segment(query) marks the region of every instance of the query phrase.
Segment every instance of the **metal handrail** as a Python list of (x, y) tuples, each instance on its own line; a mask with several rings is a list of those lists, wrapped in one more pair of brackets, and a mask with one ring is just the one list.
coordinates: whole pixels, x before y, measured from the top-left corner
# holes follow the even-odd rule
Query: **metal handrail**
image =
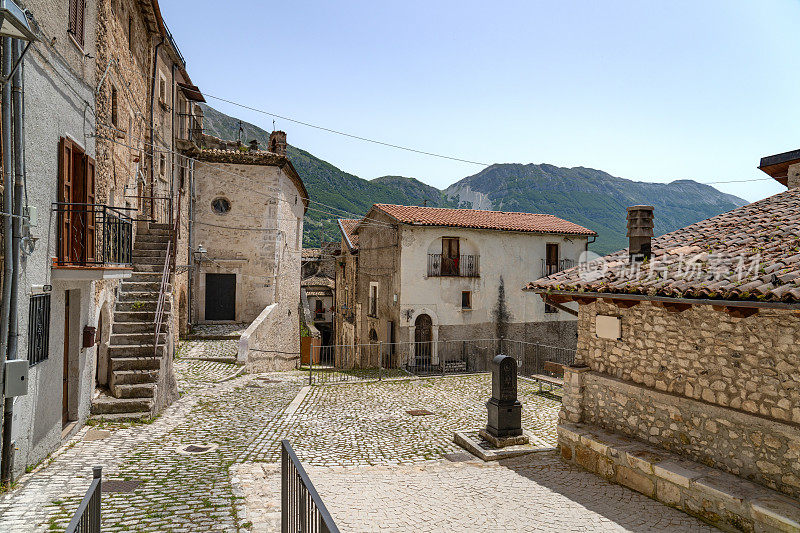
[(161, 331), (161, 327), (163, 320), (167, 289), (170, 273), (175, 271), (175, 267), (177, 251), (177, 243), (180, 227), (180, 209), (181, 199), (178, 195), (177, 210), (175, 216), (175, 220), (171, 228), (170, 240), (168, 241), (159, 294), (155, 315), (154, 357), (158, 357), (158, 342)]
[[(173, 218), (173, 200), (172, 196), (147, 195), (126, 195), (125, 198), (136, 199), (139, 206), (133, 210), (141, 212), (145, 218), (136, 218), (137, 221), (143, 221), (172, 224)], [(149, 217), (147, 212), (149, 209)]]
[(75, 514), (66, 529), (64, 533), (100, 533), (101, 529), (101, 490), (102, 470), (101, 466), (93, 466), (93, 480)]
[(327, 533), (338, 533), (339, 530), (288, 440), (281, 440), (281, 529), (282, 533), (314, 532)]

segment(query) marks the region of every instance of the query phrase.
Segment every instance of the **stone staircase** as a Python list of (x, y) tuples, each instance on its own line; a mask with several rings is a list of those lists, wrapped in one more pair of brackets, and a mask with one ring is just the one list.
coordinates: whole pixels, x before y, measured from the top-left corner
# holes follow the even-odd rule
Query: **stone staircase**
[[(114, 310), (108, 353), (111, 372), (109, 386), (110, 394), (102, 394), (94, 400), (91, 409), (92, 417), (110, 420), (140, 419), (152, 417), (158, 405), (159, 383), (163, 382), (164, 360), (167, 350), (167, 333), (171, 312), (171, 297), (165, 300), (162, 326), (158, 341), (158, 351), (154, 348), (155, 326), (155, 317), (167, 247), (170, 237), (170, 225), (149, 223), (147, 227), (138, 229), (133, 250), (133, 273), (131, 277), (122, 280)], [(171, 284), (166, 291), (171, 292)]]

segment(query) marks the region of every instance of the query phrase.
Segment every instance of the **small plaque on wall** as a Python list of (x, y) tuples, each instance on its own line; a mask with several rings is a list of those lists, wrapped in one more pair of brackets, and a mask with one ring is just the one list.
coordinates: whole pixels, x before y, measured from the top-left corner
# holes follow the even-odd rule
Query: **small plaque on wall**
[(621, 339), (621, 322), (620, 317), (601, 315), (596, 315), (596, 335), (598, 338), (611, 339), (616, 340)]

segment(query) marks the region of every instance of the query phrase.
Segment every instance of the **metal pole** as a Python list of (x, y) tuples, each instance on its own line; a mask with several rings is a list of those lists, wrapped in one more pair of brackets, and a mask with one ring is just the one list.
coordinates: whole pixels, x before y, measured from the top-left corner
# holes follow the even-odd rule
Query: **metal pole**
[(314, 348), (313, 337), (310, 337), (309, 358), (309, 386), (313, 385), (313, 375), (312, 371), (313, 367), (313, 354)]
[(381, 340), (379, 343), (379, 381), (382, 381), (383, 367), (383, 351), (382, 346), (383, 344)]

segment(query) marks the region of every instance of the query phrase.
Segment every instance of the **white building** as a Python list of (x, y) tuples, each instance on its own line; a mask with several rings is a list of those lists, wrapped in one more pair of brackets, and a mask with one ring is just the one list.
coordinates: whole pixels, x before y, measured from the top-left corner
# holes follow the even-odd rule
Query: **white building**
[[(353, 231), (359, 240), (355, 300), (356, 344), (376, 343), (409, 344), (414, 358), (424, 358), (431, 364), (438, 364), (438, 351), (445, 341), (508, 338), (574, 348), (577, 328), (575, 317), (528, 296), (521, 290), (529, 280), (573, 266), (587, 247), (595, 232), (552, 215), (376, 204)], [(502, 285), (508, 315), (499, 320), (497, 313)], [(368, 360), (372, 355), (358, 355), (353, 363), (368, 367), (378, 362)], [(394, 364), (414, 364), (397, 359)]]

